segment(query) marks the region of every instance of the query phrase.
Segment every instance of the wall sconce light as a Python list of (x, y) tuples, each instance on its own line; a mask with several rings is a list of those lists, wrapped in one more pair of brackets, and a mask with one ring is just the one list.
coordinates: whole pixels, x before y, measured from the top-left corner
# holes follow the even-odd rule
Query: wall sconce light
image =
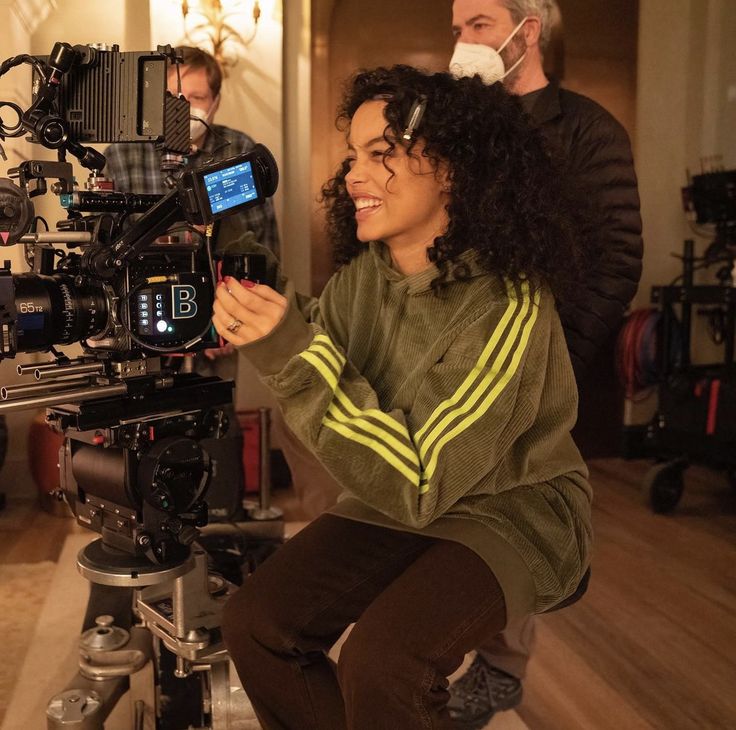
[[(197, 46), (210, 45), (210, 51), (220, 64), (226, 77), (229, 68), (237, 63), (238, 51), (246, 48), (255, 39), (261, 14), (260, 0), (251, 0), (247, 3), (242, 0), (181, 0), (181, 11), (184, 23), (185, 38), (190, 45)], [(244, 32), (241, 28), (244, 19), (251, 26), (249, 32)], [(250, 5), (250, 13), (246, 12)], [(246, 20), (250, 14), (250, 21)]]

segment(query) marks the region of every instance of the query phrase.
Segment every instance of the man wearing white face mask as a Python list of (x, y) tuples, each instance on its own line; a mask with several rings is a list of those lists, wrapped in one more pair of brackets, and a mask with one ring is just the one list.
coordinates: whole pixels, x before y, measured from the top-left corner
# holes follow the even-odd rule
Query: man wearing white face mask
[[(614, 369), (613, 358), (608, 361), (600, 348), (614, 337), (627, 306), (635, 294), (641, 271), (642, 243), (638, 192), (629, 139), (623, 127), (600, 105), (588, 98), (561, 88), (556, 80), (546, 78), (542, 56), (550, 38), (554, 0), (453, 0), (453, 28), (456, 44), (449, 69), (456, 77), (478, 75), (489, 85), (500, 81), (512, 93), (519, 96), (522, 105), (548, 141), (551, 150), (562, 158), (583, 196), (594, 205), (600, 221), (597, 232), (606, 255), (589, 275), (588, 285), (574, 304), (559, 311), (579, 390), (579, 420), (573, 435), (584, 457), (607, 455), (604, 451), (591, 449), (591, 435), (584, 430), (596, 403), (594, 399), (600, 367)], [(480, 730), (496, 712), (516, 706), (521, 700), (523, 679), (534, 639), (534, 622), (531, 618), (507, 626), (503, 634), (490, 638), (479, 650), (468, 671), (452, 685), (449, 711), (458, 730)], [(609, 444), (609, 454), (615, 452), (615, 445)]]
[[(503, 80), (509, 89), (513, 91), (514, 81), (518, 82), (520, 74), (514, 73), (526, 58), (527, 48), (520, 34), (522, 27), (532, 18), (525, 16), (497, 48), (482, 42), (469, 42), (458, 39), (449, 67), (450, 72), (457, 77), (479, 75), (485, 83), (489, 85)], [(473, 16), (473, 31), (466, 34), (471, 37), (481, 37), (494, 35), (489, 30), (484, 30), (483, 16)], [(458, 38), (462, 38), (463, 30), (458, 29), (459, 34)], [(505, 62), (502, 54), (507, 48)]]

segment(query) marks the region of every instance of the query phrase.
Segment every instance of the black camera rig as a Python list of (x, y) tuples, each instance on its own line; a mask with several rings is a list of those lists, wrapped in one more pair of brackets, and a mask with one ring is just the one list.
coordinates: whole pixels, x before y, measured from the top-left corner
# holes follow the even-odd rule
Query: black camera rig
[[(101, 536), (80, 552), (77, 567), (92, 582), (78, 676), (47, 705), (48, 728), (82, 727), (98, 730), (126, 689), (135, 710), (135, 725), (169, 730), (194, 726), (226, 730), (244, 698), (231, 694), (229, 662), (219, 630), (220, 611), (233, 584), (210, 571), (212, 557), (201, 548), (209, 537), (217, 544), (235, 533), (253, 540), (264, 556), (283, 538), (283, 523), (267, 503), (267, 444), (261, 443), (261, 503), (250, 524), (204, 526), (208, 518), (205, 496), (216, 465), (202, 443), (225, 434), (234, 383), (173, 368), (174, 356), (220, 345), (210, 321), (217, 278), (230, 275), (273, 284), (261, 253), (212, 254), (213, 229), (220, 218), (262, 203), (276, 191), (279, 170), (265, 146), (194, 170), (183, 165), (189, 146), (189, 103), (167, 91), (167, 74), (182, 60), (170, 46), (143, 53), (57, 43), (48, 57), (17, 56), (0, 64), (0, 76), (22, 63), (33, 67), (33, 102), (28, 109), (0, 100), (0, 142), (29, 133), (31, 141), (57, 151), (57, 161), (28, 160), (0, 179), (0, 246), (23, 245), (30, 272), (12, 273), (8, 261), (0, 270), (0, 360), (22, 353), (51, 352), (52, 361), (18, 366), (18, 374), (31, 381), (0, 387), (0, 412), (45, 406), (48, 423), (65, 437), (59, 456), (61, 493), (80, 523)], [(103, 174), (105, 157), (85, 143), (150, 143), (160, 150), (169, 192), (156, 196), (115, 190)], [(68, 213), (53, 231), (37, 231), (33, 199), (51, 189)], [(84, 190), (77, 188), (67, 154), (73, 154), (90, 172)], [(69, 358), (56, 347), (81, 343), (82, 355)], [(129, 681), (154, 666), (153, 684)], [(262, 409), (262, 432), (268, 432), (267, 409)]]
[(684, 210), (693, 222), (701, 226), (707, 225), (713, 228), (713, 240), (704, 253), (703, 261), (708, 265), (722, 263), (727, 264), (717, 272), (717, 277), (722, 283), (731, 282), (734, 258), (736, 254), (736, 170), (725, 170), (721, 169), (693, 176), (688, 186), (682, 189)]
[[(0, 100), (0, 141), (30, 133), (30, 140), (58, 152), (58, 161), (29, 160), (9, 171), (10, 178), (0, 179), (0, 243), (24, 245), (31, 272), (13, 274), (8, 263), (0, 270), (0, 358), (14, 358), (18, 353), (51, 352), (55, 359), (40, 365), (19, 366), (18, 373), (35, 381), (0, 388), (0, 411), (47, 406), (49, 422), (67, 437), (61, 461), (61, 487), (79, 522), (101, 534), (104, 546), (160, 566), (182, 559), (207, 516), (204, 498), (211, 469), (201, 439), (220, 436), (228, 427), (223, 411), (232, 400), (232, 383), (178, 372), (167, 366), (167, 355), (191, 353), (220, 344), (210, 322), (217, 276), (246, 271), (252, 279), (265, 276), (263, 256), (256, 254), (213, 256), (210, 232), (220, 218), (262, 203), (276, 191), (279, 173), (271, 153), (260, 144), (250, 152), (166, 177), (170, 190), (162, 196), (115, 191), (102, 175), (106, 158), (83, 142), (154, 143), (164, 157), (189, 152), (189, 102), (167, 91), (167, 71), (181, 60), (169, 45), (149, 54), (56, 43), (49, 57), (17, 56), (0, 64), (0, 75), (25, 62), (33, 67), (33, 101), (28, 110)], [(68, 215), (53, 231), (36, 232), (33, 198), (47, 191), (49, 178)], [(90, 171), (85, 191), (76, 189), (68, 152)], [(55, 348), (81, 342), (83, 355), (70, 359)], [(178, 223), (186, 235), (160, 237)], [(1, 116), (8, 110), (17, 117), (12, 124)]]

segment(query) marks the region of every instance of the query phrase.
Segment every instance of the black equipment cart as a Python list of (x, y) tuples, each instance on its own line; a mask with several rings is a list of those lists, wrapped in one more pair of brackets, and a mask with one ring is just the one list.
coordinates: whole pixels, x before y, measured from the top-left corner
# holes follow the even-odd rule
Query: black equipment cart
[[(684, 248), (682, 284), (652, 287), (652, 301), (661, 309), (659, 351), (660, 375), (658, 387), (659, 403), (657, 412), (647, 431), (647, 449), (658, 461), (646, 475), (644, 483), (653, 511), (661, 513), (671, 512), (679, 502), (684, 486), (683, 474), (689, 463), (696, 462), (726, 470), (732, 483), (736, 484), (736, 369), (734, 363), (736, 319), (736, 289), (730, 276), (713, 285), (695, 285), (693, 276), (696, 265), (693, 241), (688, 240)], [(718, 333), (723, 352), (722, 361), (701, 365), (692, 365), (691, 353), (694, 305), (704, 305), (719, 322)]]

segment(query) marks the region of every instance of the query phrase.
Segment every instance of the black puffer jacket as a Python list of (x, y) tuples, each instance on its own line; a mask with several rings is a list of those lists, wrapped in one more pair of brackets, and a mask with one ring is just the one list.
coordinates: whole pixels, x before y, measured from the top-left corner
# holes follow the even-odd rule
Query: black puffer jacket
[(620, 324), (626, 308), (635, 294), (641, 274), (642, 246), (640, 204), (630, 142), (625, 129), (604, 108), (589, 98), (561, 88), (553, 79), (536, 98), (530, 114), (553, 147), (560, 152), (570, 174), (601, 215), (600, 237), (604, 254), (597, 267), (591, 271), (586, 286), (574, 303), (559, 308), (576, 377), (579, 383), (585, 370), (591, 363), (598, 349), (609, 340)]

